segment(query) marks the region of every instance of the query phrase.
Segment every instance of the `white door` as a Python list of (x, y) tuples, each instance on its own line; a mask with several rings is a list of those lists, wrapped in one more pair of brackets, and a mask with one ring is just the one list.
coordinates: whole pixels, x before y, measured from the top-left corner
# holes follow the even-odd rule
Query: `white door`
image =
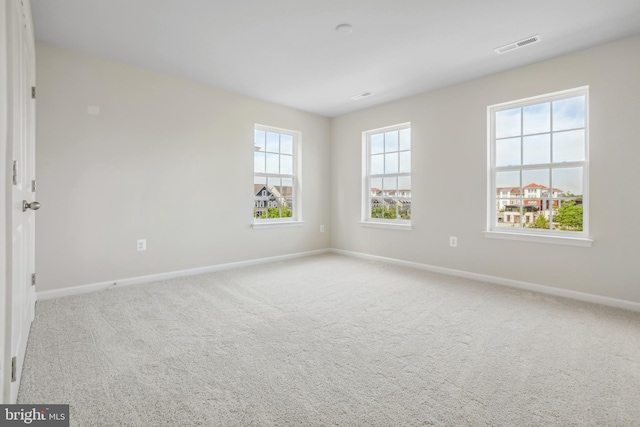
[(39, 206), (35, 200), (35, 95), (32, 89), (35, 85), (35, 57), (33, 37), (27, 1), (25, 9), (22, 2), (10, 1), (8, 12), (8, 65), (9, 69), (8, 106), (8, 134), (13, 153), (13, 172), (11, 207), (12, 242), (11, 255), (11, 282), (10, 286), (11, 302), (11, 338), (12, 374), (10, 390), (10, 402), (15, 403), (17, 397), (23, 363), (30, 326), (35, 313), (35, 292), (31, 276), (35, 274), (35, 210)]

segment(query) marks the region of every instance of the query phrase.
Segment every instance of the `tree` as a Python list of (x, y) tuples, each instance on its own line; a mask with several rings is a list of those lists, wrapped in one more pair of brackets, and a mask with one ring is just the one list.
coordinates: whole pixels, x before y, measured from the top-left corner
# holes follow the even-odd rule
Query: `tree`
[(529, 227), (530, 228), (550, 229), (549, 228), (549, 222), (543, 214), (539, 214), (535, 221), (535, 222), (530, 224)]
[(286, 205), (283, 205), (282, 208), (276, 207), (269, 207), (267, 210), (267, 217), (269, 218), (292, 217), (292, 212), (290, 207)]
[(559, 224), (559, 228), (562, 230), (579, 231), (583, 231), (583, 207), (576, 204), (576, 201), (572, 200), (570, 201), (563, 201), (555, 214), (554, 218), (556, 223)]
[(385, 207), (379, 206), (381, 207), (375, 207), (371, 209), (371, 218), (379, 218), (392, 219), (396, 219), (396, 211), (395, 207), (383, 206)]

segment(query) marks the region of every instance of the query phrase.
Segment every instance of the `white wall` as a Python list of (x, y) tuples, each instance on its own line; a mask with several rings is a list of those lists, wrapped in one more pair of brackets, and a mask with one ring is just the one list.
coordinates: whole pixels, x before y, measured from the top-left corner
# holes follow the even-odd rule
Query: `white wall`
[[(640, 181), (640, 37), (634, 37), (570, 55), (446, 88), (370, 109), (341, 116), (332, 120), (332, 247), (340, 249), (393, 258), (633, 301), (640, 302), (640, 275), (637, 270), (640, 202), (635, 190)], [(526, 242), (486, 239), (483, 234), (486, 222), (487, 128), (487, 106), (494, 104), (576, 87), (590, 85), (590, 226), (594, 244), (589, 248)], [(361, 192), (361, 136), (363, 131), (404, 122), (412, 122), (413, 177), (412, 232), (365, 228), (359, 225)], [(451, 248), (448, 244), (448, 236), (458, 236), (458, 248)], [(527, 55), (524, 48), (509, 55)]]
[[(633, 191), (640, 178), (638, 136), (640, 132), (640, 37), (636, 37), (328, 120), (321, 117), (133, 67), (41, 44), (37, 45), (38, 99), (37, 145), (38, 199), (44, 205), (38, 213), (37, 254), (38, 291), (46, 290), (331, 247), (633, 301), (640, 302), (640, 281), (634, 267), (640, 230), (636, 217), (640, 204)], [(595, 243), (589, 248), (484, 238), (486, 207), (486, 107), (493, 104), (585, 85), (590, 85), (591, 233)], [(361, 133), (366, 130), (412, 121), (413, 149), (413, 230), (408, 232), (360, 227)], [(254, 122), (302, 131), (303, 143), (304, 227), (251, 230), (252, 184), (252, 132)], [(148, 239), (148, 251), (136, 252), (134, 242), (139, 238)], [(458, 236), (458, 248), (448, 247), (448, 236)], [(100, 115), (87, 114), (89, 105), (100, 106)], [(319, 234), (319, 224), (326, 224), (327, 233)], [(510, 54), (527, 54), (525, 49)]]
[[(329, 231), (330, 209), (330, 120), (325, 118), (122, 64), (42, 44), (37, 44), (37, 140), (38, 200), (42, 203), (37, 222), (37, 260), (38, 292), (73, 286), (326, 248), (329, 244), (329, 233), (320, 234), (319, 226), (324, 223)], [(253, 200), (253, 127), (255, 123), (296, 130), (302, 132), (303, 227), (255, 230), (251, 229)], [(147, 252), (136, 252), (137, 238), (147, 238)], [(99, 106), (99, 115), (88, 114), (88, 106)]]

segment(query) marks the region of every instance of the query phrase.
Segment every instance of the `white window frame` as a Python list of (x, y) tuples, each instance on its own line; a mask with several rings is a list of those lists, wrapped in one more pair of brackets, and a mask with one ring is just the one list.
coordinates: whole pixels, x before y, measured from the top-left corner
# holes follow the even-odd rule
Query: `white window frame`
[[(371, 157), (370, 149), (371, 145), (371, 136), (382, 133), (407, 129), (411, 130), (411, 122), (401, 123), (401, 124), (369, 130), (362, 133), (362, 184), (361, 219), (360, 224), (365, 227), (386, 228), (404, 230), (412, 230), (412, 220), (376, 218), (371, 218), (371, 209), (369, 205), (370, 191), (371, 191), (370, 180), (372, 177), (369, 173), (371, 169), (370, 161)], [(374, 178), (388, 176), (412, 176), (412, 172), (381, 174), (373, 176)], [(413, 145), (411, 136), (410, 143), (410, 149), (408, 150), (411, 154), (413, 164)], [(413, 202), (413, 190), (411, 198)], [(411, 185), (413, 187), (413, 181)]]
[[(260, 219), (252, 215), (252, 228), (256, 229), (280, 227), (300, 226), (303, 224), (302, 217), (302, 186), (300, 161), (301, 157), (301, 142), (302, 136), (301, 132), (287, 129), (258, 124), (254, 124), (254, 136), (256, 131), (260, 131), (276, 133), (291, 136), (293, 141), (293, 169), (293, 174), (256, 173), (254, 168), (252, 182), (255, 184), (255, 177), (293, 178), (293, 182), (291, 198), (293, 202), (292, 216), (284, 218), (274, 218)], [(255, 210), (255, 194), (253, 194), (253, 208), (251, 212)], [(251, 144), (255, 146), (255, 136)], [(256, 167), (252, 161), (252, 168)], [(266, 205), (271, 203), (264, 203)]]
[[(591, 246), (593, 241), (589, 234), (589, 90), (589, 86), (576, 88), (489, 106), (487, 108), (487, 115), (488, 119), (487, 132), (488, 173), (487, 180), (487, 219), (485, 237), (512, 240), (517, 240), (578, 246)], [(553, 163), (553, 159), (548, 163), (512, 166), (496, 166), (495, 131), (495, 114), (500, 111), (523, 107), (585, 95), (585, 160), (559, 163)], [(546, 230), (527, 228), (509, 228), (497, 226), (496, 173), (502, 171), (515, 171), (534, 170), (543, 168), (551, 170), (571, 167), (583, 167), (583, 173), (582, 181), (583, 187), (582, 201), (583, 211), (583, 231)], [(550, 189), (555, 188), (550, 175)], [(526, 184), (521, 182), (520, 194), (524, 195), (522, 186)], [(551, 131), (551, 144), (553, 144), (553, 131)]]

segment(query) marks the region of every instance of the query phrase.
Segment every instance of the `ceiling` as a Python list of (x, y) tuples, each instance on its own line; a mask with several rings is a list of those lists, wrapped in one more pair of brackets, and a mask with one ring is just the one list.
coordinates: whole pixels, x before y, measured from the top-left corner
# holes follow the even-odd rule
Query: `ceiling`
[[(31, 0), (37, 40), (240, 93), (329, 117), (335, 116), (565, 54), (640, 33), (640, 0), (257, 0)], [(493, 49), (538, 34), (541, 42), (498, 56)], [(354, 28), (350, 34), (338, 33), (335, 28), (345, 22)], [(364, 92), (372, 92), (371, 96), (358, 100), (350, 98)]]

